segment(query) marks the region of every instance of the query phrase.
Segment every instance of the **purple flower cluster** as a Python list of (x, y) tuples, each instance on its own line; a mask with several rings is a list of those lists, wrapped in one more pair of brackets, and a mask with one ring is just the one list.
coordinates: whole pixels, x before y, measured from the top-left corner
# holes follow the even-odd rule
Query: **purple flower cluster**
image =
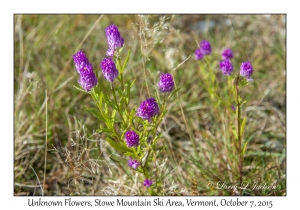
[(89, 61), (85, 54), (81, 51), (78, 51), (77, 53), (72, 56), (74, 61), (75, 67), (78, 73), (80, 74), (82, 68), (90, 63), (89, 62)]
[(117, 71), (116, 66), (115, 64), (111, 58), (104, 58), (100, 65), (100, 66), (102, 70), (102, 72), (106, 80), (110, 81), (108, 82), (113, 82), (113, 81), (117, 76), (118, 78), (118, 69)]
[(139, 146), (139, 135), (134, 131), (127, 131), (125, 134), (125, 140), (128, 147), (135, 147)]
[(223, 60), (225, 61), (221, 61), (219, 64), (219, 67), (223, 73), (224, 74), (228, 76), (233, 72), (234, 68), (230, 61), (228, 60)]
[[(248, 61), (246, 62), (242, 62), (240, 69), (240, 75), (244, 77), (249, 81), (250, 81), (254, 80), (251, 78), (253, 72), (253, 68), (250, 62)], [(219, 67), (220, 69), (223, 73), (224, 74), (228, 76), (233, 72), (234, 68), (230, 61), (231, 60), (225, 59), (227, 60), (224, 60), (219, 63)]]
[(199, 60), (203, 59), (204, 55), (201, 50), (200, 48), (199, 48), (195, 50), (194, 55), (196, 60)]
[(207, 55), (211, 54), (212, 49), (211, 48), (210, 42), (207, 40), (202, 40), (204, 41), (200, 42), (199, 46), (201, 47), (197, 49), (196, 49), (194, 53), (195, 58), (196, 60), (200, 60), (203, 59), (204, 56)]
[(174, 83), (172, 75), (168, 73), (164, 74), (163, 73), (160, 77), (160, 81), (158, 83), (159, 90), (163, 93), (170, 92), (172, 91), (174, 87)]
[(222, 52), (222, 56), (223, 60), (228, 60), (233, 58), (233, 51), (232, 53), (231, 49), (228, 48), (226, 49)]
[(141, 163), (138, 161), (130, 158), (128, 161), (128, 166), (134, 168), (132, 169), (137, 169), (140, 165)]
[(82, 87), (85, 90), (89, 92), (93, 87), (97, 85), (98, 81), (93, 71), (92, 63), (91, 65), (88, 60), (88, 59), (85, 54), (81, 51), (78, 51), (77, 53), (73, 55), (73, 59), (74, 61), (75, 67), (80, 76), (80, 78), (78, 81), (78, 82)]
[(149, 187), (152, 185), (152, 181), (149, 179), (145, 179), (144, 182), (144, 186)]
[(240, 75), (245, 77), (248, 81), (252, 81), (251, 76), (253, 72), (253, 68), (250, 62), (248, 61), (246, 62), (242, 62), (240, 69)]
[(150, 121), (152, 117), (156, 116), (154, 115), (159, 115), (159, 108), (157, 103), (154, 98), (151, 98), (147, 99), (141, 103), (137, 111), (136, 115), (140, 117), (144, 120), (146, 120)]
[(124, 39), (121, 36), (119, 31), (118, 30), (117, 26), (116, 26), (112, 24), (113, 25), (111, 25), (105, 29), (107, 40), (109, 48), (106, 53), (108, 56), (112, 56), (114, 55), (114, 51), (118, 48), (119, 48), (123, 47), (124, 43)]
[(209, 55), (211, 52), (211, 46), (209, 41), (205, 40), (203, 40), (200, 44), (200, 48), (204, 55)]

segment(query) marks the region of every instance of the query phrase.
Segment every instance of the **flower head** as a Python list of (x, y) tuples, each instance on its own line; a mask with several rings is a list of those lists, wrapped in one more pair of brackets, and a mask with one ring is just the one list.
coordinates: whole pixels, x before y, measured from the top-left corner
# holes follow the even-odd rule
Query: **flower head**
[(159, 108), (157, 103), (154, 98), (151, 98), (147, 99), (141, 103), (137, 111), (137, 114), (135, 114), (145, 120), (149, 120), (150, 121), (152, 117), (156, 116), (154, 115), (159, 115)]
[(160, 77), (160, 81), (158, 83), (159, 90), (164, 93), (166, 92), (170, 92), (172, 91), (174, 87), (174, 83), (172, 75), (168, 73), (164, 74), (163, 73)]
[(87, 57), (86, 56), (82, 51), (78, 51), (77, 53), (72, 56), (74, 61), (75, 67), (77, 71), (80, 75), (80, 80), (79, 78), (78, 82), (82, 87), (85, 90), (89, 92), (96, 84), (97, 86), (98, 81), (93, 71), (93, 67), (92, 66), (89, 62)]
[(233, 105), (232, 104), (231, 109), (234, 111), (236, 111), (236, 107)]
[(134, 131), (127, 131), (125, 134), (125, 140), (128, 147), (137, 147), (139, 144), (139, 135)]
[(141, 163), (138, 161), (130, 158), (128, 161), (128, 166), (132, 167), (133, 169), (137, 169), (138, 167), (138, 165), (139, 167)]
[(144, 182), (144, 186), (149, 187), (152, 185), (152, 181), (149, 179), (145, 179)]
[(233, 58), (233, 51), (232, 53), (231, 49), (228, 48), (226, 49), (222, 52), (222, 56), (223, 60), (228, 60)]
[(121, 36), (119, 31), (118, 30), (117, 26), (116, 26), (112, 24), (113, 25), (111, 25), (105, 29), (107, 40), (109, 48), (106, 53), (109, 56), (113, 56), (114, 54), (114, 49), (115, 51), (118, 47), (119, 48), (123, 47), (124, 43), (124, 39)]
[(219, 64), (219, 67), (223, 73), (224, 74), (228, 76), (233, 72), (234, 68), (230, 61), (228, 60), (223, 60), (225, 61), (221, 61)]
[(200, 44), (200, 48), (201, 50), (204, 55), (209, 55), (211, 52), (211, 46), (209, 41), (205, 40), (203, 40)]
[(84, 51), (78, 51), (77, 53), (72, 56), (74, 61), (75, 66), (78, 73), (80, 73), (80, 69), (88, 64), (89, 64), (88, 58), (86, 56), (83, 52)]
[(87, 65), (81, 68), (80, 71), (80, 80), (79, 78), (78, 82), (82, 87), (85, 90), (89, 92), (93, 87), (97, 85), (98, 81), (98, 80), (95, 75), (93, 71), (92, 65), (91, 64), (87, 64)]
[(101, 66), (102, 72), (106, 80), (110, 81), (108, 82), (113, 82), (113, 81), (118, 75), (118, 69), (117, 71), (116, 66), (115, 64), (111, 58), (104, 58), (100, 65)]
[(194, 55), (196, 60), (201, 60), (204, 56), (204, 55), (201, 50), (200, 48), (199, 48), (195, 50)]
[(240, 75), (246, 77), (247, 80), (253, 80), (250, 78), (253, 72), (253, 68), (250, 62), (248, 60), (247, 62), (243, 62), (241, 65), (240, 70)]

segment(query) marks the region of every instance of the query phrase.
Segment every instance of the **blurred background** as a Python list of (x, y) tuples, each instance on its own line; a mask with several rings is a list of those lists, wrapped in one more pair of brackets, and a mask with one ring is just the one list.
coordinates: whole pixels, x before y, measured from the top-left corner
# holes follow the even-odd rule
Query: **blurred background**
[[(113, 150), (104, 140), (103, 136), (94, 132), (102, 123), (83, 109), (95, 106), (90, 96), (77, 90), (72, 86), (77, 85), (78, 75), (75, 69), (72, 57), (79, 49), (84, 51), (98, 73), (103, 89), (109, 91), (109, 84), (104, 80), (99, 66), (108, 47), (105, 35), (105, 28), (112, 24), (117, 25), (125, 43), (121, 60), (125, 58), (127, 51), (131, 49), (131, 55), (124, 73), (127, 78), (137, 78), (131, 94), (131, 108), (136, 107), (146, 96), (145, 79), (152, 93), (156, 92), (159, 75), (167, 72), (173, 74), (177, 87), (181, 87), (178, 93), (179, 97), (172, 97), (168, 102), (168, 112), (158, 131), (163, 134), (163, 138), (159, 140), (160, 158), (157, 163), (157, 175), (164, 177), (165, 182), (162, 187), (163, 195), (239, 195), (238, 192), (206, 188), (208, 182), (216, 183), (221, 182), (236, 183), (237, 157), (232, 144), (232, 127), (235, 117), (231, 109), (224, 105), (220, 98), (231, 105), (234, 101), (226, 78), (218, 68), (222, 50), (229, 47), (234, 53), (233, 64), (237, 75), (241, 62), (250, 60), (254, 68), (253, 82), (241, 90), (241, 95), (246, 102), (243, 106), (242, 115), (247, 118), (243, 141), (248, 144), (244, 159), (244, 180), (249, 183), (258, 182), (276, 186), (276, 190), (269, 189), (254, 191), (246, 191), (242, 195), (285, 195), (286, 191), (286, 25), (286, 15), (210, 15), (191, 14), (187, 15), (14, 15), (14, 195), (147, 195), (146, 191), (139, 180), (140, 176), (127, 168), (125, 158)], [(199, 42), (205, 39), (210, 41), (213, 53), (204, 60), (196, 62), (194, 54)], [(211, 74), (218, 85), (218, 89), (211, 89)]]

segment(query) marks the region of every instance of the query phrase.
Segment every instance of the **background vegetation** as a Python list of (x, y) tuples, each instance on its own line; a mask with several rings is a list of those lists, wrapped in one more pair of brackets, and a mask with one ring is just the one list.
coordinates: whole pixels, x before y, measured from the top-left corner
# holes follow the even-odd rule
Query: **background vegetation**
[[(242, 195), (285, 195), (286, 191), (286, 30), (285, 15), (91, 15), (15, 15), (14, 41), (14, 195), (145, 195), (146, 191), (135, 173), (126, 166), (126, 161), (109, 147), (102, 136), (95, 132), (100, 123), (83, 109), (94, 106), (90, 97), (74, 88), (77, 83), (78, 76), (71, 56), (80, 49), (84, 51), (99, 75), (104, 88), (109, 88), (109, 84), (105, 83), (101, 74), (99, 64), (105, 56), (107, 45), (104, 29), (112, 23), (118, 26), (121, 33), (125, 40), (125, 53), (130, 48), (132, 53), (124, 76), (137, 78), (131, 98), (131, 107), (136, 106), (147, 97), (144, 73), (145, 69), (150, 92), (154, 92), (161, 72), (170, 72), (174, 77), (177, 87), (181, 87), (177, 97), (173, 97), (168, 105), (168, 113), (158, 130), (163, 136), (158, 145), (162, 150), (158, 165), (157, 176), (163, 176), (165, 181), (163, 188), (164, 195), (241, 195), (239, 191), (219, 189), (215, 187), (206, 187), (208, 183), (218, 183), (237, 184), (237, 156), (232, 144), (232, 134), (231, 123), (234, 123), (235, 117), (230, 108), (221, 103), (220, 98), (229, 104), (233, 102), (226, 78), (218, 68), (222, 50), (226, 47), (230, 47), (234, 53), (233, 63), (237, 74), (241, 62), (246, 61), (248, 56), (254, 67), (253, 83), (242, 89), (242, 96), (247, 102), (243, 107), (242, 115), (247, 117), (243, 142), (248, 142), (243, 171), (245, 182), (275, 185), (277, 189), (253, 190), (242, 191)], [(210, 40), (214, 54), (201, 61), (195, 61), (193, 53), (203, 39)], [(217, 81), (218, 89), (211, 89), (211, 81)]]

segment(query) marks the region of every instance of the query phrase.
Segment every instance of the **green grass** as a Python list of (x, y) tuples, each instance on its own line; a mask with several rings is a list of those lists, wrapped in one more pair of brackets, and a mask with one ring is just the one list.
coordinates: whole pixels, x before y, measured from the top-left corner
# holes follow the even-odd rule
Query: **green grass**
[[(158, 129), (163, 135), (157, 147), (161, 152), (157, 161), (157, 176), (161, 176), (165, 181), (162, 187), (163, 195), (286, 195), (286, 58), (285, 15), (231, 15), (234, 29), (227, 15), (147, 15), (15, 15), (14, 51), (14, 195), (42, 195), (42, 190), (45, 195), (143, 195), (148, 194), (135, 174), (127, 167), (123, 156), (119, 155), (103, 140), (105, 136), (95, 132), (101, 122), (85, 111), (85, 107), (95, 107), (90, 97), (74, 88), (77, 83), (78, 76), (73, 63), (72, 56), (78, 49), (85, 51), (94, 68), (98, 73), (102, 89), (109, 91), (109, 85), (103, 79), (99, 65), (105, 55), (107, 46), (104, 29), (113, 22), (117, 26), (125, 40), (124, 52), (131, 48), (131, 56), (124, 76), (137, 79), (131, 95), (131, 107), (136, 107), (148, 94), (146, 83), (151, 94), (155, 92), (160, 72), (171, 72), (180, 91), (169, 102), (167, 115)], [(242, 97), (247, 101), (242, 108), (242, 115), (247, 117), (243, 141), (247, 143), (244, 161), (244, 181), (251, 183), (258, 182), (277, 185), (276, 190), (247, 190), (243, 192), (206, 187), (208, 183), (219, 183), (238, 184), (237, 154), (233, 145), (233, 137), (231, 123), (235, 123), (235, 116), (225, 104), (231, 105), (234, 101), (226, 78), (218, 68), (218, 63), (221, 58), (220, 54), (225, 47), (230, 47), (234, 53), (233, 65), (237, 74), (241, 62), (246, 61), (248, 56), (254, 67), (254, 82), (240, 90)], [(212, 44), (213, 54), (200, 62), (195, 60), (193, 54), (198, 42), (207, 38)], [(47, 155), (45, 155), (47, 141)], [(121, 59), (125, 59), (125, 53)]]

